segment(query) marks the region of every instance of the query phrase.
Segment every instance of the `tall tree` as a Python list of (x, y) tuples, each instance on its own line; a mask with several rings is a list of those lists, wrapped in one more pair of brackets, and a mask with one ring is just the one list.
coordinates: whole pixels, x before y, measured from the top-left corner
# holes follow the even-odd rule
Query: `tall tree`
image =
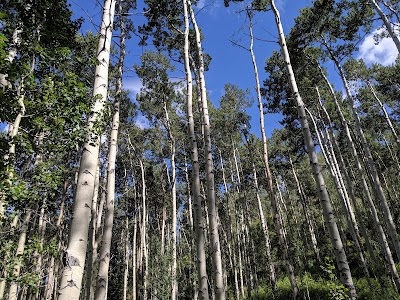
[(115, 5), (116, 0), (105, 0), (103, 7), (103, 14), (97, 55), (98, 63), (96, 67), (93, 94), (96, 99), (92, 109), (92, 113), (88, 120), (88, 132), (87, 140), (84, 146), (81, 159), (75, 197), (73, 216), (70, 226), (69, 238), (68, 245), (65, 256), (65, 265), (62, 275), (62, 279), (58, 291), (60, 300), (65, 299), (79, 299), (85, 262), (88, 237), (88, 232), (91, 215), (91, 210), (97, 164), (98, 159), (101, 128), (100, 122), (103, 114), (103, 108), (107, 97), (108, 77), (108, 72)]
[(321, 172), (313, 141), (307, 119), (302, 99), (298, 90), (296, 81), (291, 64), (288, 49), (287, 47), (279, 12), (273, 0), (271, 2), (271, 7), (274, 14), (279, 36), (279, 40), (281, 47), (281, 51), (285, 61), (287, 74), (291, 89), (296, 102), (298, 112), (298, 116), (303, 130), (304, 138), (310, 161), (312, 165), (315, 180), (317, 183), (325, 220), (328, 227), (331, 240), (335, 253), (341, 280), (345, 286), (349, 289), (349, 296), (352, 298), (356, 298), (356, 291), (354, 286), (350, 269), (342, 241), (333, 212), (329, 195), (327, 191), (324, 179)]

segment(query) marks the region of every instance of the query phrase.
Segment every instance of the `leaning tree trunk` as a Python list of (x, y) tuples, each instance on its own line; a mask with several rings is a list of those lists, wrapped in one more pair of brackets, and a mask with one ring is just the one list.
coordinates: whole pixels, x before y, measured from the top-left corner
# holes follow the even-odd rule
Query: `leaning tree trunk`
[(342, 207), (345, 214), (349, 230), (355, 244), (355, 247), (359, 255), (359, 258), (362, 264), (365, 277), (370, 285), (370, 276), (366, 259), (365, 259), (363, 251), (360, 244), (360, 238), (356, 221), (350, 202), (345, 186), (342, 183), (339, 178), (341, 177), (334, 155), (325, 143), (323, 143), (319, 130), (314, 118), (309, 110), (306, 107), (306, 110), (310, 117), (314, 126), (320, 148), (326, 163), (336, 187), (338, 193), (341, 200)]
[(205, 240), (203, 228), (203, 217), (201, 201), (200, 186), (199, 163), (197, 143), (194, 127), (193, 105), (192, 100), (193, 95), (192, 80), (192, 76), (189, 59), (189, 30), (188, 5), (187, 0), (183, 0), (185, 23), (185, 43), (184, 47), (185, 67), (187, 86), (187, 107), (188, 129), (188, 133), (191, 144), (192, 174), (192, 181), (193, 179), (192, 187), (194, 203), (193, 204), (194, 211), (193, 216), (196, 245), (197, 247), (197, 260), (198, 280), (200, 296), (200, 299), (205, 300), (209, 300), (208, 282), (208, 278), (206, 269)]
[(303, 101), (298, 90), (296, 81), (291, 64), (289, 55), (279, 13), (273, 0), (271, 2), (272, 9), (275, 15), (276, 23), (278, 30), (282, 54), (284, 58), (290, 86), (297, 105), (298, 114), (303, 131), (306, 147), (312, 167), (320, 198), (324, 216), (326, 222), (328, 227), (332, 245), (334, 249), (341, 280), (345, 287), (349, 289), (349, 296), (352, 298), (356, 298), (356, 291), (354, 286), (350, 269), (342, 241), (334, 215), (329, 195), (327, 191), (324, 179), (322, 175), (310, 130), (307, 120)]
[(328, 46), (324, 40), (324, 44), (330, 54), (331, 58), (335, 64), (338, 70), (345, 88), (348, 100), (350, 101), (350, 105), (352, 108), (352, 112), (355, 123), (356, 131), (361, 142), (364, 154), (366, 158), (370, 176), (372, 180), (375, 191), (380, 203), (381, 209), (385, 218), (389, 232), (390, 237), (392, 241), (398, 260), (400, 259), (400, 243), (397, 231), (386, 197), (384, 193), (370, 148), (361, 125), (360, 119), (356, 109), (353, 97), (351, 94), (350, 88), (342, 68), (339, 62)]
[(225, 300), (225, 286), (223, 278), (222, 262), (218, 228), (218, 218), (217, 214), (214, 175), (214, 169), (212, 153), (211, 135), (210, 122), (208, 112), (208, 107), (204, 74), (204, 61), (201, 42), (201, 35), (190, 0), (187, 0), (187, 4), (189, 9), (196, 36), (197, 53), (200, 65), (199, 70), (200, 83), (202, 107), (202, 115), (204, 127), (205, 139), (205, 147), (204, 151), (207, 160), (206, 165), (207, 199), (208, 203), (209, 227), (210, 233), (210, 240), (212, 252), (214, 287), (216, 298), (218, 300)]
[(388, 19), (387, 17), (378, 4), (375, 0), (370, 0), (370, 2), (376, 11), (379, 15), (383, 22), (390, 36), (395, 44), (398, 51), (400, 54), (400, 41), (397, 35), (394, 31), (391, 23)]
[(394, 127), (387, 111), (384, 105), (377, 95), (373, 87), (369, 81), (367, 81), (367, 84), (374, 98), (378, 103), (384, 115), (386, 122), (389, 127), (394, 138), (397, 144), (398, 148), (400, 148), (400, 140), (398, 135)]
[(326, 47), (330, 54), (332, 60), (335, 64), (338, 70), (345, 88), (348, 99), (352, 108), (352, 112), (355, 123), (356, 131), (361, 142), (363, 150), (367, 163), (369, 171), (370, 176), (372, 180), (375, 191), (379, 199), (382, 210), (389, 230), (389, 234), (391, 238), (398, 260), (400, 257), (400, 242), (398, 236), (396, 227), (381, 184), (374, 160), (371, 153), (370, 149), (363, 130), (361, 126), (360, 119), (356, 109), (353, 97), (351, 94), (350, 88), (342, 68), (339, 62), (325, 41), (323, 41), (324, 46)]
[[(289, 161), (291, 166), (293, 175), (295, 180), (303, 210), (304, 216), (310, 236), (310, 238), (313, 250), (317, 260), (319, 262), (321, 261), (320, 256), (320, 254), (314, 228), (313, 223), (309, 215), (309, 213), (307, 205), (307, 200), (301, 188), (294, 166), (290, 157), (289, 156)], [(301, 236), (300, 233), (299, 236)]]
[[(389, 245), (387, 241), (386, 234), (384, 231), (383, 225), (379, 218), (378, 212), (373, 201), (362, 167), (354, 142), (351, 136), (349, 127), (340, 107), (332, 86), (323, 72), (321, 67), (319, 67), (320, 72), (324, 80), (328, 86), (330, 93), (334, 101), (335, 107), (338, 113), (341, 122), (344, 127), (349, 145), (350, 146), (351, 154), (357, 168), (358, 173), (362, 183), (364, 193), (369, 206), (371, 211), (372, 218), (380, 240), (382, 249), (385, 256), (385, 260), (389, 266), (391, 273), (398, 291), (400, 290), (400, 278), (397, 271)], [(334, 139), (333, 132), (331, 128), (331, 134), (333, 139), (335, 143), (336, 148), (338, 148), (337, 144)], [(347, 179), (350, 188), (351, 184), (350, 177), (347, 174)], [(325, 108), (321, 105), (327, 117), (329, 117)], [(342, 164), (344, 168), (345, 164), (342, 158)]]
[(108, 85), (108, 67), (109, 63), (114, 13), (116, 0), (105, 0), (104, 4), (101, 31), (98, 48), (98, 53), (97, 57), (98, 63), (96, 67), (93, 94), (97, 99), (94, 104), (91, 115), (88, 121), (88, 134), (83, 149), (80, 166), (71, 223), (68, 244), (65, 256), (65, 264), (59, 289), (58, 288), (59, 300), (79, 300), (86, 257), (86, 252), (88, 240), (88, 232), (91, 215), (91, 210), (95, 179), (96, 170), (98, 161), (100, 138), (98, 133), (98, 129), (94, 128), (95, 124), (101, 117), (106, 100)]

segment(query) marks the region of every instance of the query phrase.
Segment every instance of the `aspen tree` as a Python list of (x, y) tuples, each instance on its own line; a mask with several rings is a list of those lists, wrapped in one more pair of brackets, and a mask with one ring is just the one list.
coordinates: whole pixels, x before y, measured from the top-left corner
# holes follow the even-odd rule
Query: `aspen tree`
[(208, 212), (209, 220), (210, 240), (212, 252), (214, 287), (216, 298), (218, 300), (225, 300), (225, 287), (223, 279), (222, 261), (218, 229), (218, 214), (216, 206), (216, 202), (214, 178), (214, 168), (212, 155), (211, 134), (207, 100), (204, 73), (204, 61), (199, 27), (198, 27), (192, 5), (190, 0), (188, 0), (187, 3), (195, 32), (198, 58), (200, 66), (199, 69), (200, 84), (202, 107), (202, 116), (204, 125), (205, 141), (205, 146), (204, 150), (206, 158), (206, 168), (207, 192)]
[(320, 261), (320, 252), (318, 246), (314, 228), (313, 223), (309, 215), (308, 207), (307, 206), (306, 199), (301, 187), (291, 158), (289, 156), (289, 160), (294, 178), (295, 180), (303, 210), (304, 215), (307, 225), (308, 230), (310, 235), (311, 242), (313, 249), (315, 255), (318, 261)]
[[(354, 161), (360, 178), (362, 183), (362, 187), (368, 204), (370, 208), (374, 224), (377, 229), (378, 234), (383, 252), (386, 258), (386, 262), (388, 263), (390, 271), (394, 280), (397, 290), (400, 290), (400, 278), (397, 271), (389, 245), (387, 241), (386, 234), (384, 231), (383, 225), (380, 220), (378, 212), (376, 208), (370, 192), (359, 157), (356, 147), (350, 133), (350, 130), (347, 123), (337, 99), (332, 86), (323, 72), (321, 67), (319, 67), (320, 72), (323, 78), (329, 89), (330, 94), (334, 101), (335, 107), (338, 113), (341, 123), (345, 130), (348, 143), (350, 147), (352, 157)], [(349, 184), (348, 186), (351, 186), (350, 176), (346, 176), (349, 178), (347, 180)], [(343, 167), (346, 165), (342, 160)], [(332, 131), (330, 136), (334, 137)], [(338, 148), (340, 147), (336, 146), (337, 150)], [(324, 109), (325, 113), (327, 111)], [(326, 113), (327, 117), (329, 115)]]
[(96, 124), (101, 118), (104, 104), (106, 100), (108, 83), (108, 70), (115, 6), (116, 0), (104, 0), (103, 13), (97, 56), (98, 64), (96, 67), (93, 95), (97, 97), (88, 121), (88, 128), (89, 132), (86, 143), (84, 145), (80, 165), (78, 179), (74, 201), (73, 217), (71, 221), (68, 245), (65, 255), (65, 264), (59, 289), (59, 300), (78, 300), (80, 295), (83, 273), (85, 264), (89, 225), (91, 216), (92, 197), (93, 197), (95, 177), (99, 152), (99, 146), (100, 138), (98, 132), (100, 128), (96, 128)]
[(390, 129), (394, 139), (396, 142), (399, 148), (400, 148), (400, 140), (398, 135), (394, 127), (387, 111), (384, 105), (377, 95), (376, 91), (375, 90), (369, 81), (367, 81), (367, 84), (374, 98), (379, 105), (384, 115), (386, 122)]
[(400, 41), (397, 34), (396, 34), (391, 22), (390, 21), (380, 7), (376, 1), (377, 0), (369, 0), (369, 1), (379, 15), (384, 24), (387, 31), (395, 44), (398, 51), (400, 54)]
[(364, 273), (369, 282), (370, 276), (366, 260), (364, 256), (363, 251), (361, 248), (359, 235), (356, 221), (351, 212), (352, 210), (345, 187), (341, 184), (339, 177), (340, 170), (337, 169), (333, 158), (334, 154), (331, 153), (329, 149), (325, 149), (326, 144), (322, 142), (321, 136), (319, 132), (318, 127), (312, 114), (306, 107), (305, 110), (309, 115), (315, 128), (316, 133), (320, 147), (327, 165), (335, 184), (337, 190), (340, 197), (344, 213), (345, 212), (347, 224), (359, 255), (360, 260), (362, 264)]
[(384, 216), (395, 251), (398, 258), (400, 257), (400, 242), (395, 224), (383, 190), (371, 151), (360, 122), (360, 118), (356, 110), (356, 108), (352, 94), (342, 67), (330, 48), (324, 40), (323, 42), (324, 46), (326, 47), (330, 55), (332, 60), (335, 64), (338, 70), (344, 86), (346, 91), (347, 99), (349, 100), (352, 111), (352, 113), (355, 123), (355, 128), (358, 136), (361, 142), (363, 150), (367, 163), (369, 171), (370, 176), (372, 180), (375, 192), (378, 197), (381, 208), (383, 212)]
[(118, 142), (118, 137), (120, 118), (120, 105), (122, 97), (122, 84), (123, 68), (125, 56), (125, 43), (126, 33), (123, 15), (123, 1), (119, 0), (118, 11), (120, 18), (120, 54), (118, 63), (116, 91), (113, 106), (113, 112), (107, 162), (107, 180), (106, 209), (103, 234), (102, 246), (99, 254), (100, 256), (99, 272), (96, 286), (95, 299), (98, 300), (107, 299), (108, 283), (109, 274), (108, 274), (111, 256), (111, 249), (112, 231), (114, 219), (115, 193), (115, 171)]
[[(17, 256), (20, 260), (25, 248), (28, 231), (32, 214), (32, 209), (28, 209), (25, 213), (21, 227), (20, 232), (16, 253), (16, 258)], [(8, 300), (17, 300), (18, 298), (18, 283), (16, 282), (11, 282), (8, 293)], [(19, 276), (22, 265), (22, 261), (17, 261), (13, 269), (12, 275), (16, 278)]]
[(279, 241), (288, 274), (289, 280), (291, 285), (293, 298), (297, 299), (298, 289), (294, 272), (294, 268), (289, 255), (289, 251), (287, 241), (283, 235), (283, 224), (277, 208), (277, 200), (275, 195), (272, 176), (269, 165), (267, 141), (265, 132), (264, 119), (264, 111), (261, 96), (261, 90), (260, 85), (257, 65), (253, 48), (254, 40), (253, 33), (252, 14), (251, 10), (247, 10), (247, 14), (249, 18), (250, 47), (249, 48), (252, 60), (256, 85), (257, 96), (259, 112), (259, 118), (263, 149), (263, 159), (266, 177), (268, 194), (270, 199), (275, 227), (279, 237)]
[(206, 268), (205, 245), (205, 240), (203, 228), (203, 219), (200, 189), (199, 164), (197, 141), (194, 128), (193, 105), (192, 99), (193, 95), (192, 80), (192, 73), (189, 60), (189, 27), (188, 4), (187, 0), (182, 0), (183, 2), (184, 17), (185, 21), (184, 46), (184, 55), (187, 90), (187, 107), (188, 129), (188, 133), (191, 144), (192, 176), (192, 189), (194, 202), (193, 207), (194, 211), (193, 216), (196, 245), (197, 247), (197, 264), (200, 299), (205, 300), (209, 300), (208, 281)]
[[(48, 274), (48, 278), (45, 290), (45, 300), (51, 300), (52, 298), (55, 285), (56, 269), (55, 257), (52, 254), (50, 261)], [(60, 206), (58, 215), (56, 225), (57, 230), (60, 237), (62, 236), (62, 223), (64, 215), (65, 201), (67, 197), (67, 190), (69, 186), (69, 184), (68, 180), (65, 180), (61, 196)], [(57, 250), (60, 251), (61, 249), (61, 238), (58, 242), (58, 245)]]
[(279, 36), (279, 40), (283, 57), (285, 62), (286, 68), (291, 89), (297, 105), (298, 114), (300, 123), (303, 130), (304, 138), (311, 165), (313, 170), (315, 180), (317, 184), (325, 220), (328, 226), (330, 237), (335, 254), (341, 280), (345, 287), (349, 289), (349, 296), (352, 298), (356, 298), (356, 291), (354, 286), (350, 269), (336, 221), (333, 212), (328, 192), (327, 191), (324, 179), (321, 172), (310, 130), (305, 113), (304, 104), (298, 90), (296, 81), (291, 64), (282, 25), (280, 19), (279, 11), (276, 7), (274, 0), (271, 0), (271, 6), (274, 14)]
[(86, 275), (86, 294), (85, 296), (87, 300), (91, 300), (94, 299), (94, 280), (95, 269), (97, 257), (97, 251), (93, 250), (97, 247), (95, 246), (96, 240), (96, 235), (97, 211), (98, 201), (100, 178), (100, 161), (97, 167), (95, 182), (93, 198), (92, 202), (91, 215), (92, 217), (90, 223), (89, 232), (88, 255), (86, 270), (85, 269)]

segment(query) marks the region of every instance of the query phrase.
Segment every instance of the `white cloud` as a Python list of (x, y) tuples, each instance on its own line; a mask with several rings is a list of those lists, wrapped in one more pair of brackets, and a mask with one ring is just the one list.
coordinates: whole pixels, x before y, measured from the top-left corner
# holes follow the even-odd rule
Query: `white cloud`
[(276, 3), (278, 10), (283, 13), (285, 12), (285, 8), (286, 0), (277, 0)]
[(385, 66), (389, 65), (395, 62), (398, 54), (398, 51), (392, 39), (386, 37), (381, 39), (377, 45), (374, 39), (374, 35), (382, 33), (383, 29), (375, 29), (371, 34), (367, 35), (361, 45), (359, 50), (359, 54), (358, 59), (362, 58), (366, 63), (377, 63), (381, 64)]
[(217, 11), (222, 7), (221, 2), (220, 0), (199, 0), (196, 6), (199, 9), (205, 11), (208, 15), (212, 17), (216, 17), (217, 15)]
[(150, 123), (148, 119), (144, 116), (140, 114), (139, 114), (137, 118), (136, 119), (135, 123), (139, 128), (144, 129), (148, 128), (150, 127)]
[(124, 89), (128, 89), (133, 95), (134, 96), (140, 92), (140, 90), (143, 86), (141, 81), (139, 78), (136, 78), (132, 79), (126, 79), (124, 82)]
[(197, 8), (202, 9), (205, 5), (206, 0), (199, 0), (197, 4)]

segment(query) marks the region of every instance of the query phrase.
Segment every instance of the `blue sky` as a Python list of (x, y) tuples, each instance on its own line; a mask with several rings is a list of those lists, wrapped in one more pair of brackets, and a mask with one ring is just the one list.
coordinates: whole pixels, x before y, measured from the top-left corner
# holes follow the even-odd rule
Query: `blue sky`
[[(249, 43), (247, 24), (243, 14), (237, 12), (244, 8), (244, 3), (233, 4), (228, 8), (224, 8), (222, 0), (200, 0), (196, 9), (199, 26), (202, 28), (204, 37), (203, 46), (206, 52), (212, 56), (210, 68), (206, 75), (208, 93), (214, 104), (218, 106), (218, 101), (223, 93), (223, 88), (226, 83), (236, 84), (243, 89), (249, 88), (255, 101), (253, 107), (248, 111), (252, 118), (252, 131), (259, 136), (258, 110), (256, 106), (256, 99), (253, 69), (249, 52), (231, 44), (230, 39), (234, 39), (247, 48)], [(393, 63), (397, 55), (397, 51), (392, 40), (385, 38), (377, 46), (373, 38), (373, 33), (379, 33), (378, 24), (376, 30), (365, 37), (355, 58), (363, 58), (367, 64), (377, 62), (387, 65)], [(103, 0), (68, 0), (74, 13), (75, 18), (82, 17), (86, 19), (80, 32), (84, 33), (88, 30), (97, 32), (101, 17)], [(130, 90), (133, 99), (141, 87), (141, 83), (132, 69), (133, 64), (139, 62), (139, 57), (146, 49), (138, 46), (138, 38), (134, 36), (128, 43), (128, 53), (125, 70), (124, 87)], [(311, 4), (311, 0), (276, 0), (281, 16), (285, 32), (288, 33), (300, 9)], [(254, 21), (254, 34), (256, 38), (268, 40), (277, 40), (275, 22), (271, 11), (256, 14)], [(265, 79), (264, 66), (265, 59), (269, 57), (273, 50), (279, 50), (278, 43), (265, 42), (256, 40), (254, 46), (261, 82)], [(270, 136), (274, 128), (279, 128), (280, 115), (266, 115), (265, 120), (267, 136)], [(138, 0), (138, 8), (132, 18), (136, 26), (146, 21), (142, 13), (143, 9), (143, 1)], [(328, 66), (331, 79), (340, 90), (341, 87), (334, 70)], [(142, 125), (146, 125), (146, 121), (141, 115), (136, 122)], [(176, 72), (178, 79), (184, 79), (183, 68), (179, 68), (182, 72)], [(0, 122), (0, 130), (7, 130), (7, 125)]]
[[(232, 44), (229, 39), (234, 39), (245, 47), (249, 45), (248, 29), (244, 14), (237, 13), (244, 8), (245, 3), (231, 4), (230, 8), (225, 8), (222, 0), (200, 0), (196, 9), (198, 25), (202, 28), (204, 38), (203, 45), (205, 52), (211, 55), (212, 59), (210, 69), (206, 74), (206, 84), (209, 96), (214, 104), (218, 106), (218, 100), (223, 94), (223, 88), (226, 83), (236, 84), (243, 89), (249, 88), (254, 99), (254, 105), (247, 111), (252, 117), (252, 131), (259, 136), (258, 110), (256, 104), (255, 84), (252, 64), (249, 52)], [(367, 63), (379, 62), (385, 64), (391, 64), (396, 57), (397, 52), (392, 41), (388, 39), (383, 40), (379, 45), (375, 45), (371, 34), (367, 36), (361, 45), (358, 57), (364, 58)], [(102, 0), (69, 0), (76, 17), (83, 17), (85, 22), (81, 30), (83, 33), (87, 30), (98, 31), (98, 25), (100, 20)], [(138, 40), (136, 36), (127, 43), (128, 53), (124, 82), (124, 86), (131, 91), (133, 97), (140, 89), (141, 83), (132, 69), (133, 64), (139, 62), (139, 57), (146, 49), (137, 46)], [(277, 2), (285, 32), (288, 33), (301, 8), (311, 5), (311, 0), (278, 0)], [(259, 39), (272, 40), (277, 40), (276, 27), (273, 15), (271, 11), (257, 14), (254, 19), (254, 36)], [(265, 59), (269, 57), (273, 50), (279, 50), (278, 43), (260, 41), (256, 40), (254, 46), (261, 82), (265, 79), (264, 65)], [(265, 123), (267, 136), (271, 136), (272, 130), (279, 127), (280, 115), (265, 115)], [(141, 14), (144, 2), (138, 1), (137, 14), (132, 17), (135, 26), (145, 22), (145, 17)], [(184, 80), (183, 67), (179, 67), (175, 74), (180, 79)], [(145, 126), (146, 121), (141, 115), (136, 122)], [(330, 76), (335, 76), (334, 72), (330, 72)]]
[[(197, 15), (197, 21), (203, 32), (204, 38), (203, 45), (205, 52), (211, 55), (212, 61), (209, 70), (206, 74), (206, 84), (209, 96), (214, 104), (218, 107), (218, 100), (223, 94), (224, 84), (229, 83), (237, 85), (243, 89), (249, 88), (254, 99), (254, 105), (248, 111), (252, 118), (252, 131), (259, 136), (259, 123), (258, 110), (256, 103), (255, 83), (253, 69), (249, 52), (239, 47), (233, 45), (229, 40), (233, 39), (247, 48), (249, 44), (248, 29), (244, 13), (239, 13), (246, 3), (233, 4), (228, 8), (224, 7), (222, 0), (200, 0), (196, 9), (199, 13)], [(97, 32), (101, 14), (100, 1), (92, 0), (85, 1), (69, 0), (76, 17), (82, 17), (86, 20), (81, 30), (82, 34), (87, 30)], [(256, 38), (268, 40), (277, 40), (275, 20), (271, 12), (258, 13), (254, 19), (254, 34)], [(294, 18), (298, 15), (301, 8), (311, 4), (311, 0), (303, 0), (291, 1), (290, 6), (288, 0), (278, 0), (277, 3), (280, 10), (285, 31), (288, 32), (294, 23)], [(273, 50), (279, 50), (279, 45), (275, 43), (259, 41), (256, 40), (254, 46), (261, 82), (265, 79), (264, 70), (265, 59), (270, 56)], [(134, 63), (138, 63), (140, 55), (147, 49), (137, 46), (138, 39), (134, 36), (128, 45), (129, 56), (126, 60), (126, 69), (130, 68)], [(125, 71), (124, 86), (132, 92), (132, 96), (140, 90), (141, 84), (134, 71)], [(265, 119), (267, 136), (271, 135), (273, 129), (279, 126), (280, 115), (266, 115)], [(132, 17), (133, 21), (136, 25), (145, 22), (145, 17), (139, 14)], [(180, 79), (184, 80), (185, 76), (181, 66), (175, 74)], [(138, 8), (136, 12), (142, 12), (143, 2), (138, 0)], [(145, 126), (146, 121), (141, 115), (137, 121)], [(179, 69), (182, 70), (179, 76)]]

